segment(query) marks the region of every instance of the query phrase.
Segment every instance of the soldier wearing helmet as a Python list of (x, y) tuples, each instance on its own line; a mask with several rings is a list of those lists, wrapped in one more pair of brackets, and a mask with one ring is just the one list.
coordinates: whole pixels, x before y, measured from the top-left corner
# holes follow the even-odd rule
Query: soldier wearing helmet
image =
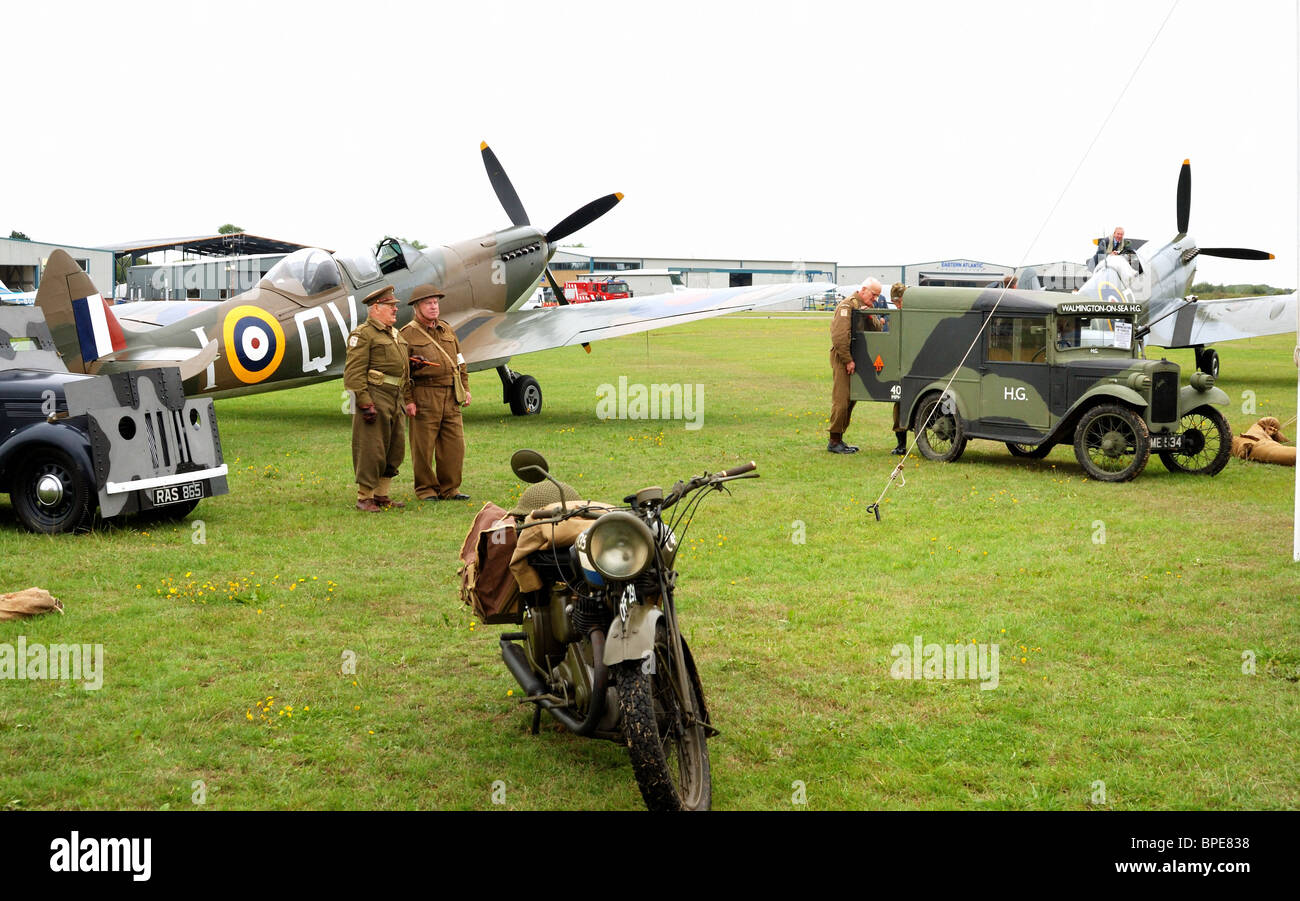
[(414, 395), (418, 411), (411, 424), (410, 435), (416, 495), (423, 500), (466, 500), (470, 497), (460, 491), (465, 450), (462, 408), (471, 402), (467, 369), (454, 329), (439, 318), (440, 301), (446, 294), (438, 285), (425, 284), (414, 289), (408, 303), (414, 307), (414, 318), (402, 328), (401, 335), (409, 346)]

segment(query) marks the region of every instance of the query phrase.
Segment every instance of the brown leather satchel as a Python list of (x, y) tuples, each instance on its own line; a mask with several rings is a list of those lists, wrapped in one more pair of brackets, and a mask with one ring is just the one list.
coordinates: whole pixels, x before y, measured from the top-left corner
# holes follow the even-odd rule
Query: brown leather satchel
[(460, 553), (461, 597), (483, 624), (522, 623), (519, 586), (509, 566), (516, 546), (517, 536), (513, 517), (496, 504), (487, 501), (477, 515), (467, 534)]

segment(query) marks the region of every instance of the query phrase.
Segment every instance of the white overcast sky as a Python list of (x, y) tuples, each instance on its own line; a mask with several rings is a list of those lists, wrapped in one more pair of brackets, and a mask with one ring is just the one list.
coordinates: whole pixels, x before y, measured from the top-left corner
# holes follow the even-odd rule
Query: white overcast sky
[(0, 11), (6, 103), (0, 235), (17, 228), (35, 239), (92, 246), (138, 238), (207, 233), (230, 220), (255, 233), (338, 249), (372, 244), (386, 233), (442, 244), (508, 225), (482, 170), (478, 142), (486, 139), (498, 153), (535, 224), (546, 228), (598, 194), (624, 191), (623, 204), (572, 238), (599, 253), (896, 263), (960, 257), (1011, 264), (1086, 258), (1091, 238), (1123, 223), (1130, 236), (1165, 241), (1175, 233), (1174, 185), (1184, 157), (1194, 165), (1191, 231), (1201, 245), (1258, 247), (1278, 254), (1271, 264), (1202, 259), (1198, 279), (1293, 286), (1297, 279), (1297, 17), (1296, 2), (1181, 0), (1139, 67), (1172, 2), (987, 2), (609, 3), (133, 3), (125, 3), (3, 5)]

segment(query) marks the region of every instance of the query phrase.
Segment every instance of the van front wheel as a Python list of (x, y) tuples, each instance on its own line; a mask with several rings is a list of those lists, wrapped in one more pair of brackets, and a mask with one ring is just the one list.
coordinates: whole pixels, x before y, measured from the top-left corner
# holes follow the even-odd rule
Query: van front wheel
[(1145, 421), (1130, 408), (1114, 404), (1103, 404), (1092, 408), (1081, 418), (1075, 430), (1074, 445), (1076, 457), (1088, 476), (1099, 481), (1118, 482), (1133, 480), (1145, 467), (1150, 457), (1150, 436)]

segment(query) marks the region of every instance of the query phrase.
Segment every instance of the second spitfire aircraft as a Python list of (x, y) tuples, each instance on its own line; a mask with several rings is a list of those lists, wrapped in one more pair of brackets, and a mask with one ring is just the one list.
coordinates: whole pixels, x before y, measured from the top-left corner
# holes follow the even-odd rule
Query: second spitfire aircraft
[[(754, 287), (688, 291), (548, 309), (520, 310), (540, 276), (545, 275), (562, 304), (563, 293), (547, 265), (558, 242), (610, 210), (623, 196), (612, 193), (589, 203), (544, 232), (532, 226), (516, 193), (493, 151), (484, 142), (481, 151), (490, 181), (513, 226), (486, 235), (422, 251), (389, 237), (373, 253), (333, 254), (313, 247), (295, 251), (271, 268), (252, 289), (225, 301), (144, 301), (111, 307), (102, 301), (73, 259), (61, 251), (52, 252), (36, 299), (70, 370), (100, 373), (167, 365), (180, 367), (187, 395), (232, 396), (287, 388), (342, 376), (348, 333), (366, 318), (361, 298), (390, 283), (404, 302), (416, 286), (430, 281), (443, 287), (441, 318), (455, 329), (469, 370), (497, 369), (504, 399), (515, 415), (536, 414), (542, 407), (542, 391), (536, 380), (507, 367), (512, 356), (579, 343), (589, 351), (589, 342), (824, 293), (834, 285), (806, 282)], [(411, 307), (399, 305), (399, 327), (412, 317)]]
[[(1165, 348), (1194, 348), (1197, 368), (1217, 377), (1219, 368), (1218, 354), (1205, 344), (1293, 332), (1296, 319), (1296, 294), (1199, 300), (1190, 293), (1196, 270), (1196, 257), (1205, 256), (1245, 260), (1271, 260), (1275, 256), (1265, 251), (1232, 247), (1199, 247), (1188, 234), (1191, 196), (1191, 162), (1184, 160), (1179, 174), (1176, 199), (1177, 234), (1164, 245), (1134, 240), (1133, 265), (1121, 255), (1105, 256), (1076, 294), (1104, 302), (1144, 302), (1146, 318), (1139, 320), (1139, 336), (1146, 336), (1146, 343)], [(1032, 273), (1019, 287), (1032, 289), (1036, 287)]]

